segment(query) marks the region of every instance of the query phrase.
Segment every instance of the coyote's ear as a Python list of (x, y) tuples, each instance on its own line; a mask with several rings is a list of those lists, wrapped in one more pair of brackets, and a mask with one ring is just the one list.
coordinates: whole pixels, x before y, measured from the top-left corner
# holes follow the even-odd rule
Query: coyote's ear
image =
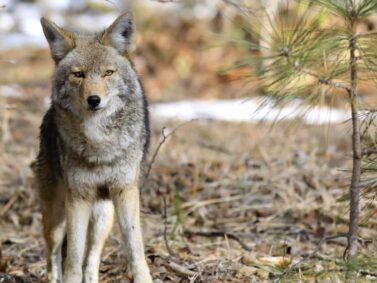
[(116, 49), (119, 53), (123, 54), (127, 51), (132, 50), (133, 36), (135, 28), (132, 13), (125, 13), (117, 18), (113, 24), (105, 30), (102, 36), (100, 41), (102, 44), (111, 46)]
[(49, 44), (51, 52), (51, 55), (57, 64), (74, 46), (74, 40), (73, 33), (66, 31), (58, 26), (54, 23), (44, 18), (41, 18), (41, 22), (44, 34)]

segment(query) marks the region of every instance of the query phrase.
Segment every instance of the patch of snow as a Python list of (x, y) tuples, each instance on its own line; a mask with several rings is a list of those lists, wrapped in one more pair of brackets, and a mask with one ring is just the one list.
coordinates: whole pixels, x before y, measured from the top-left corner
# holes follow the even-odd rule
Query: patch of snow
[(117, 18), (118, 14), (114, 13), (105, 13), (99, 14), (99, 15), (86, 13), (86, 14), (79, 15), (75, 17), (71, 18), (70, 26), (75, 27), (74, 29), (93, 32), (98, 31), (107, 27), (111, 25), (116, 18)]
[(40, 8), (36, 5), (24, 3), (19, 3), (16, 7), (14, 14), (18, 23), (21, 32), (31, 37), (38, 36), (41, 34), (42, 30), (41, 23), (40, 25), (41, 12)]
[(51, 103), (51, 97), (49, 96), (47, 97), (45, 97), (43, 101), (43, 103), (46, 109), (48, 109), (50, 107)]
[(183, 18), (188, 20), (197, 19), (211, 19), (216, 16), (217, 12), (218, 1), (214, 0), (202, 0), (195, 3), (180, 1), (165, 2), (160, 2), (156, 0), (144, 0), (139, 2), (136, 4), (144, 9), (148, 9), (157, 13), (165, 13), (169, 15), (169, 17), (176, 18)]
[(15, 3), (18, 1), (10, 0), (0, 0), (0, 7), (1, 11), (10, 11), (19, 3)]
[(39, 47), (43, 47), (43, 48), (47, 47), (47, 43), (42, 33), (40, 36), (31, 36), (21, 33), (10, 33), (5, 36), (6, 35), (0, 35), (0, 49), (3, 50), (20, 47), (21, 48), (25, 47), (26, 46)]
[(347, 111), (339, 109), (334, 109), (327, 107), (309, 107), (298, 101), (294, 101), (281, 108), (274, 107), (273, 103), (259, 98), (254, 98), (247, 100), (238, 99), (234, 100), (202, 100), (182, 101), (166, 103), (158, 103), (150, 106), (151, 114), (157, 117), (161, 117), (181, 120), (204, 119), (210, 119), (222, 121), (243, 122), (271, 121), (282, 120), (302, 119), (305, 123), (310, 124), (340, 123), (350, 118), (350, 114)]
[(203, 1), (202, 3), (200, 2), (194, 7), (193, 12), (194, 17), (198, 19), (213, 19), (216, 15), (218, 11), (218, 5), (216, 1), (210, 0), (212, 1)]
[(23, 92), (21, 87), (18, 85), (15, 84), (11, 85), (0, 85), (0, 96), (5, 97), (7, 97), (18, 98), (23, 96)]
[(73, 10), (77, 10), (82, 9), (84, 8), (86, 4), (84, 0), (56, 0), (52, 1), (48, 0), (39, 0), (39, 2), (41, 2), (43, 6), (51, 10), (63, 11), (67, 11), (71, 9)]
[[(80, 30), (97, 31), (106, 27), (111, 24), (121, 11), (127, 9), (132, 1), (128, 0), (38, 0), (34, 3), (28, 3), (11, 0), (0, 0), (0, 49), (3, 50), (18, 47), (30, 46), (39, 47), (46, 47), (47, 43), (45, 41), (40, 23), (40, 19), (42, 15), (46, 16), (61, 26)], [(205, 0), (194, 3), (180, 1), (168, 3), (163, 3), (151, 0), (144, 0), (133, 3), (144, 9), (148, 9), (154, 13), (165, 13), (173, 19), (181, 18), (190, 19), (207, 19), (212, 18), (216, 15), (217, 9), (217, 1), (213, 0)], [(101, 3), (108, 6), (112, 12), (98, 14), (88, 11), (79, 14), (75, 13), (65, 18), (64, 14), (87, 7), (88, 1), (94, 3)]]
[(16, 21), (11, 13), (3, 12), (5, 13), (0, 13), (0, 32), (7, 32), (11, 30), (11, 29), (15, 27), (16, 23)]

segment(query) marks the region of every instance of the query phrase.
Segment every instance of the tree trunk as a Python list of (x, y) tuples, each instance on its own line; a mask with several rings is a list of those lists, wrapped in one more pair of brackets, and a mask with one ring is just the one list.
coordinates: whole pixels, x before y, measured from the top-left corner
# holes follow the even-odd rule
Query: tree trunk
[(358, 113), (357, 76), (357, 59), (356, 55), (357, 41), (353, 33), (350, 42), (350, 57), (351, 79), (351, 88), (349, 92), (352, 114), (352, 121), (353, 133), (352, 138), (353, 160), (352, 176), (350, 190), (350, 217), (348, 241), (348, 254), (347, 256), (349, 260), (356, 257), (358, 249), (358, 245), (357, 241), (359, 225), (359, 215), (360, 211), (359, 207), (360, 189), (361, 160), (362, 156), (361, 148), (360, 123)]

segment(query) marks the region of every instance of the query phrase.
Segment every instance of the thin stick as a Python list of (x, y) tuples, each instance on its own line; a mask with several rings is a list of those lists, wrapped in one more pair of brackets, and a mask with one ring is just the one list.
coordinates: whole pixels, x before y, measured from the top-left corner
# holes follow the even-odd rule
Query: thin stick
[(289, 268), (284, 271), (279, 277), (279, 278), (274, 281), (275, 283), (280, 282), (281, 282), (282, 279), (293, 270), (297, 268), (298, 266), (312, 258), (318, 253), (321, 247), (324, 243), (338, 238), (347, 237), (347, 234), (346, 234), (342, 233), (344, 234), (339, 234), (332, 236), (327, 236), (322, 238), (319, 242), (316, 247), (311, 253), (304, 257), (299, 261), (295, 263), (290, 265)]
[(358, 33), (352, 38), (356, 39), (363, 38), (361, 37), (375, 36), (377, 35), (377, 31), (369, 31), (367, 32)]
[(366, 149), (362, 151), (362, 155), (364, 156), (368, 156), (373, 154), (377, 154), (377, 148), (369, 148), (371, 149)]
[(167, 234), (168, 230), (167, 210), (166, 196), (163, 196), (164, 214), (163, 213), (164, 221), (164, 240), (166, 248), (170, 256), (175, 256), (175, 254), (170, 247)]
[(286, 49), (282, 49), (281, 56), (285, 57), (287, 60), (288, 64), (290, 64), (293, 69), (307, 75), (317, 79), (320, 84), (329, 86), (330, 87), (338, 89), (342, 89), (348, 92), (348, 93), (352, 91), (352, 87), (346, 85), (339, 82), (336, 82), (330, 79), (319, 75), (309, 70), (303, 68), (299, 66), (296, 66), (294, 62), (292, 62), (290, 55), (290, 50)]
[(236, 235), (234, 233), (223, 231), (213, 230), (215, 231), (200, 231), (186, 230), (185, 228), (184, 233), (185, 234), (189, 236), (192, 235), (208, 237), (226, 237), (229, 239), (231, 239), (237, 241), (241, 246), (241, 247), (247, 251), (251, 251), (253, 249), (250, 247), (245, 243)]
[(12, 196), (8, 201), (0, 210), (0, 216), (4, 216), (5, 213), (11, 208), (14, 203), (18, 200), (19, 194), (17, 191), (16, 193), (12, 195)]
[(149, 176), (154, 163), (160, 150), (162, 146), (170, 136), (172, 136), (176, 131), (190, 123), (197, 120), (198, 119), (193, 119), (189, 121), (181, 124), (180, 124), (169, 133), (167, 134), (165, 133), (166, 127), (164, 126), (161, 131), (162, 137), (161, 141), (160, 142), (155, 150), (150, 162), (149, 163), (145, 176), (144, 181), (141, 187), (141, 188), (144, 187), (145, 184)]
[(182, 276), (191, 277), (193, 276), (194, 277), (198, 276), (198, 272), (193, 271), (177, 263), (170, 260), (168, 260), (167, 263), (168, 267), (177, 273)]
[(360, 270), (360, 272), (359, 272), (361, 276), (368, 276), (377, 278), (377, 274), (376, 272), (372, 272), (367, 270)]

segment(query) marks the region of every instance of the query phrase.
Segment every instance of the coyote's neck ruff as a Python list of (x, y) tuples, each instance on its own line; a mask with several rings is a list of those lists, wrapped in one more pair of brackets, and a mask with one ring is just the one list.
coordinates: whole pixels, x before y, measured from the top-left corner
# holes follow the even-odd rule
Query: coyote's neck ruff
[[(127, 244), (131, 266), (137, 283), (152, 283), (144, 256), (140, 227), (138, 190), (137, 186), (142, 163), (149, 144), (149, 124), (147, 102), (140, 82), (127, 53), (130, 46), (134, 28), (132, 18), (127, 14), (120, 17), (107, 29), (102, 33), (93, 35), (80, 35), (66, 31), (49, 21), (42, 19), (43, 30), (50, 45), (51, 54), (56, 63), (51, 100), (51, 105), (42, 122), (40, 149), (37, 161), (36, 174), (42, 200), (44, 232), (48, 250), (48, 272), (50, 282), (61, 282), (62, 276), (60, 250), (66, 224), (68, 244), (64, 278), (64, 283), (75, 282), (97, 282), (100, 252), (111, 226), (113, 206), (110, 201), (114, 204), (117, 217)], [(84, 253), (88, 224), (90, 233), (88, 250)], [(86, 265), (84, 270), (80, 269), (84, 261)]]

